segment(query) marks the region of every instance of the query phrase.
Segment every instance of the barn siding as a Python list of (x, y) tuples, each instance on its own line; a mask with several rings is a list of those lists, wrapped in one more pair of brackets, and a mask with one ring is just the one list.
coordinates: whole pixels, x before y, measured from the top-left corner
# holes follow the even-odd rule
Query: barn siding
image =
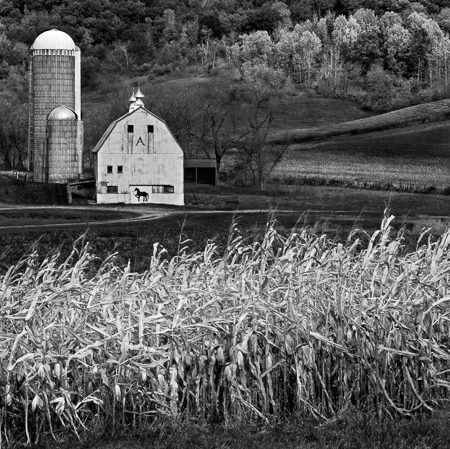
[[(138, 186), (173, 186), (174, 193), (154, 193), (150, 192), (149, 203), (158, 203), (184, 205), (183, 152), (163, 121), (141, 107), (132, 113), (121, 118), (97, 151), (97, 203), (113, 203), (117, 202), (130, 203), (137, 202), (131, 187)], [(108, 193), (108, 186), (117, 187), (117, 193)], [(149, 136), (148, 129), (149, 124), (153, 126), (153, 134)], [(129, 124), (133, 126), (132, 137), (128, 131)], [(112, 166), (112, 173), (108, 173), (107, 166)], [(118, 166), (122, 166), (122, 173), (118, 172)]]

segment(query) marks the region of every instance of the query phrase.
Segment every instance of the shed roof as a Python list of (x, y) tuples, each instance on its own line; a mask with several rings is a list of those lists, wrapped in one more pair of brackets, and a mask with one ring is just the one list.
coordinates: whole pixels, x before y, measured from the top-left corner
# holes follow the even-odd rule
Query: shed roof
[(216, 168), (216, 159), (214, 158), (184, 158), (184, 167), (187, 168), (193, 167), (204, 168)]

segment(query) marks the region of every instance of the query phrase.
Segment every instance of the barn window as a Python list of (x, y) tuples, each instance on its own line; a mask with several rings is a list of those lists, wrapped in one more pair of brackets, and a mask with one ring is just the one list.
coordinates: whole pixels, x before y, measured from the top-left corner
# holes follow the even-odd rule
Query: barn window
[(117, 167), (117, 173), (122, 174), (123, 172), (123, 167), (124, 166), (120, 165), (118, 166)]
[(107, 173), (113, 173), (113, 166), (109, 165), (107, 167)]
[(128, 125), (128, 133), (133, 133), (134, 131), (134, 125)]
[(174, 187), (169, 185), (156, 185), (152, 186), (152, 193), (174, 193)]
[(147, 125), (147, 152), (150, 153), (154, 153), (154, 126), (152, 125)]
[(107, 193), (118, 193), (118, 186), (113, 186), (109, 185), (108, 187), (107, 185)]

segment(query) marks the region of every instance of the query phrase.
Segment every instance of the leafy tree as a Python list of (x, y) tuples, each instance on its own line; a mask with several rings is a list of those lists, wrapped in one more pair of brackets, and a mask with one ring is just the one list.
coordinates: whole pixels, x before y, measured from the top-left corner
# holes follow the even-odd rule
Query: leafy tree
[(279, 20), (278, 26), (279, 28), (283, 28), (285, 29), (291, 26), (292, 22), (291, 21), (291, 14), (289, 9), (286, 4), (286, 3), (276, 0), (271, 6), (273, 10), (277, 11), (280, 19)]
[(382, 55), (382, 47), (380, 27), (378, 19), (372, 10), (364, 9), (358, 9), (353, 16), (360, 28), (357, 38), (349, 48), (349, 58), (353, 63), (357, 63), (361, 65), (364, 72), (367, 72), (372, 64), (376, 62)]
[(403, 87), (400, 79), (390, 73), (386, 72), (380, 65), (374, 65), (369, 71), (364, 81), (364, 86), (367, 92), (366, 105), (378, 112), (386, 112), (392, 110), (396, 105), (397, 98)]
[(127, 49), (134, 59), (140, 65), (155, 57), (155, 50), (152, 39), (151, 33), (149, 29), (148, 23), (140, 23), (133, 26), (127, 31), (122, 34), (123, 39), (128, 42)]
[(361, 7), (361, 1), (359, 0), (337, 0), (337, 1), (335, 5), (335, 12), (340, 15), (344, 15), (348, 16), (355, 12), (355, 11)]
[(210, 30), (213, 38), (219, 39), (227, 32), (225, 25), (221, 19), (219, 13), (216, 9), (215, 11), (209, 11), (201, 15), (198, 19), (198, 27)]
[(313, 0), (306, 0), (299, 2), (295, 0), (286, 1), (290, 11), (292, 21), (295, 23), (299, 23), (312, 18), (314, 14), (313, 7)]
[(179, 31), (177, 25), (175, 10), (170, 9), (165, 10), (162, 20), (164, 25), (162, 33), (162, 40), (166, 42), (171, 42), (176, 40), (179, 36)]
[(274, 47), (273, 43), (267, 31), (257, 31), (250, 34), (245, 34), (241, 36), (240, 56), (242, 62), (261, 63), (266, 63), (273, 53)]
[(259, 30), (269, 32), (273, 32), (279, 25), (283, 23), (284, 18), (280, 10), (269, 3), (265, 3), (257, 9), (251, 10), (248, 13), (247, 19), (241, 31), (248, 32)]
[(405, 76), (407, 72), (408, 61), (410, 56), (411, 38), (410, 32), (399, 23), (394, 23), (393, 25), (385, 28), (384, 33), (385, 66), (395, 74), (398, 76)]
[(311, 3), (313, 3), (313, 12), (318, 16), (316, 17), (321, 17), (328, 13), (332, 11), (336, 11), (336, 9), (338, 2), (337, 0), (315, 0)]
[(435, 45), (443, 38), (443, 34), (437, 23), (432, 19), (420, 13), (414, 12), (407, 17), (407, 27), (411, 37), (410, 43), (409, 68), (410, 75), (416, 74), (418, 82), (426, 77), (428, 66), (428, 58), (431, 54)]
[(328, 61), (329, 67), (326, 71), (329, 75), (329, 83), (334, 91), (342, 90), (345, 91), (347, 87), (348, 68), (345, 64), (349, 59), (350, 52), (353, 44), (357, 41), (361, 28), (357, 21), (351, 16), (348, 20), (345, 16), (341, 15), (335, 19), (332, 34), (332, 44), (329, 49), (329, 57)]
[(301, 35), (299, 40), (301, 51), (301, 53), (297, 55), (301, 67), (306, 73), (306, 85), (309, 87), (311, 84), (311, 77), (315, 63), (315, 61), (320, 52), (322, 48), (322, 44), (319, 38), (314, 32), (304, 31)]
[(254, 64), (247, 62), (242, 65), (241, 70), (243, 81), (247, 82), (250, 89), (255, 91), (259, 94), (272, 93), (273, 91), (277, 95), (282, 88), (286, 85), (287, 81), (286, 73), (282, 69), (278, 69), (271, 67), (266, 63)]
[(403, 24), (403, 20), (401, 15), (397, 13), (390, 11), (382, 15), (380, 19), (380, 27), (382, 34), (387, 29), (395, 25), (401, 25)]
[(440, 27), (446, 34), (450, 34), (450, 7), (446, 7), (441, 10), (439, 14), (437, 15), (436, 20)]

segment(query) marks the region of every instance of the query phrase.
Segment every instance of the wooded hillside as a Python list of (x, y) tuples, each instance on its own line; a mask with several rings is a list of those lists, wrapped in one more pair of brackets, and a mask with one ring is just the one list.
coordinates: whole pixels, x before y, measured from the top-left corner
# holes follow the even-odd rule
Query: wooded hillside
[(349, 99), (372, 111), (381, 112), (448, 97), (449, 91), (450, 35), (450, 8), (445, 0), (305, 0), (299, 1), (187, 0), (81, 0), (0, 0), (0, 166), (6, 169), (24, 166), (27, 137), (27, 84), (26, 77), (29, 46), (40, 33), (51, 28), (57, 28), (70, 34), (82, 52), (82, 83), (85, 90), (100, 90), (107, 96), (108, 88), (120, 80), (144, 75), (155, 76), (185, 71), (191, 65), (201, 66), (206, 75), (213, 76), (223, 71), (224, 63), (235, 69), (234, 85), (223, 86), (221, 101), (226, 102), (286, 94), (292, 95), (299, 90), (314, 90), (322, 96)]

